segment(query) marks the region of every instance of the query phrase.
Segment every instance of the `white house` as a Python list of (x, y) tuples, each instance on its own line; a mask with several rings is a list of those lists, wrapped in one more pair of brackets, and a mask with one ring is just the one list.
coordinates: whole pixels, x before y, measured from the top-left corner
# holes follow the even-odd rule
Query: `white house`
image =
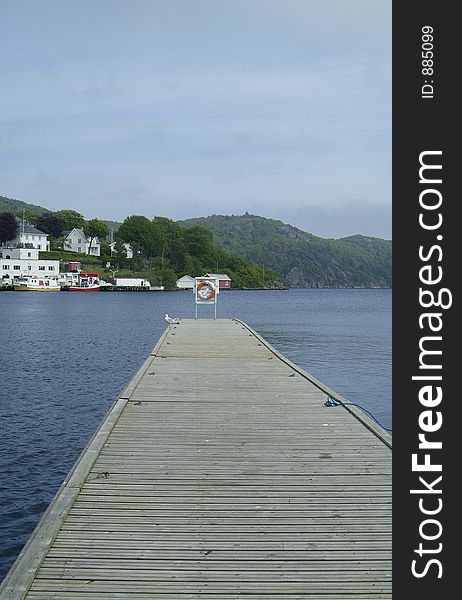
[(100, 256), (100, 243), (98, 238), (94, 238), (90, 247), (90, 238), (86, 237), (82, 229), (75, 228), (70, 231), (64, 232), (66, 235), (63, 248), (66, 251), (71, 251), (85, 254), (89, 254), (92, 256)]
[(23, 220), (20, 221), (18, 230), (15, 238), (4, 243), (1, 247), (10, 248), (28, 247), (42, 251), (50, 251), (50, 243), (48, 240), (48, 234), (45, 233), (39, 230), (34, 226), (29, 224)]
[(0, 278), (3, 283), (7, 284), (11, 284), (14, 278), (27, 275), (39, 277), (57, 277), (59, 274), (59, 260), (45, 260), (39, 258), (39, 248), (8, 248), (2, 247), (0, 250)]
[(182, 289), (193, 289), (195, 284), (195, 279), (189, 275), (185, 275), (177, 280), (176, 283), (177, 288)]
[[(126, 249), (126, 255), (128, 259), (133, 258), (133, 249), (129, 243), (124, 243), (125, 251)], [(109, 245), (111, 252), (111, 257), (115, 254), (117, 254), (117, 250), (115, 250), (116, 241), (109, 244)]]

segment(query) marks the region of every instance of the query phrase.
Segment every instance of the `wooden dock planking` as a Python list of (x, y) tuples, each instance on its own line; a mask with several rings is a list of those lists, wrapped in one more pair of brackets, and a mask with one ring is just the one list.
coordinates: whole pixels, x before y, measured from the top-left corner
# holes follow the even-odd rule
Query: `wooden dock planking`
[(296, 367), (240, 320), (183, 320), (177, 325), (169, 326), (144, 364), (118, 399), (72, 471), (0, 588), (0, 599), (60, 600), (134, 599), (143, 598), (230, 600), (239, 598), (260, 599), (391, 599), (391, 438), (354, 407), (324, 407), (326, 392), (336, 397), (334, 392)]

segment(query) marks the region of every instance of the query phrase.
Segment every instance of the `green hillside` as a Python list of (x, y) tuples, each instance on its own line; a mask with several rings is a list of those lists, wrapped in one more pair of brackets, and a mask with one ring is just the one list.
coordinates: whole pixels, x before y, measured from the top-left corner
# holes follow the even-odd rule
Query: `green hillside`
[(38, 205), (32, 204), (19, 200), (8, 198), (9, 197), (0, 196), (0, 212), (10, 212), (18, 216), (22, 216), (23, 209), (26, 213), (26, 218), (28, 214), (33, 215), (40, 215), (45, 212), (49, 212), (49, 210), (43, 207)]
[[(26, 219), (30, 221), (35, 221), (34, 217), (40, 216), (41, 214), (51, 212), (50, 210), (38, 205), (28, 203), (23, 201), (2, 196), (0, 196), (0, 212), (10, 212), (22, 218), (23, 210), (25, 213)], [(121, 224), (120, 222), (107, 220), (103, 220), (107, 225), (110, 231), (116, 232)]]
[(208, 217), (190, 219), (179, 222), (184, 226), (201, 225), (211, 230), (214, 234), (214, 242), (234, 255), (239, 256), (262, 267), (273, 269), (290, 287), (359, 287), (364, 288), (391, 287), (391, 268), (392, 246), (391, 241), (359, 235), (338, 239), (327, 239), (315, 236), (282, 222), (253, 215), (247, 214), (239, 216), (229, 216), (215, 215)]

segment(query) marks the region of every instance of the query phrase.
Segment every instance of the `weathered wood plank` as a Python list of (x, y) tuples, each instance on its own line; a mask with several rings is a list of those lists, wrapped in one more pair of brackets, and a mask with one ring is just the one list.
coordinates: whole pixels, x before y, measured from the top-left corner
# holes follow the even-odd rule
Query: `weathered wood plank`
[[(163, 591), (146, 592), (132, 591), (127, 591), (120, 594), (116, 591), (111, 590), (110, 600), (149, 600), (153, 598), (165, 598), (169, 600), (255, 600), (285, 600), (285, 591), (281, 594), (261, 594), (254, 592), (250, 594), (239, 592), (239, 595), (233, 594), (215, 594), (195, 592), (194, 594), (180, 592), (179, 594)], [(28, 596), (30, 600), (70, 600), (76, 600), (76, 595), (72, 592), (52, 592), (48, 591), (42, 592), (30, 592)], [(358, 593), (354, 593), (354, 600), (391, 600), (391, 594), (374, 591), (366, 594)], [(319, 597), (318, 592), (297, 594), (291, 593), (290, 600), (312, 600)], [(101, 594), (93, 594), (79, 591), (78, 600), (101, 600)], [(345, 595), (329, 594), (329, 600), (345, 600)]]
[[(390, 565), (389, 556), (389, 549), (376, 550), (372, 548), (344, 550), (329, 549), (324, 551), (288, 550), (283, 548), (270, 550), (248, 550), (241, 548), (241, 552), (237, 554), (236, 549), (228, 550), (220, 550), (207, 548), (186, 550), (180, 547), (170, 550), (155, 548), (144, 548), (141, 554), (138, 547), (127, 548), (119, 543), (118, 547), (115, 545), (104, 548), (89, 545), (85, 547), (61, 546), (54, 545), (48, 552), (48, 558), (66, 558), (68, 562), (77, 559), (97, 560), (100, 565), (100, 559), (119, 559), (123, 562), (130, 559), (135, 560), (139, 563), (146, 560), (164, 564), (166, 560), (178, 562), (202, 561), (206, 558), (208, 562), (213, 561), (222, 562), (226, 569), (228, 565), (244, 562), (268, 561), (268, 569), (278, 561), (290, 562), (295, 561), (331, 561), (335, 562), (343, 560), (342, 565), (353, 561), (356, 566), (366, 563), (370, 564), (380, 560)], [(49, 565), (53, 564), (50, 560)]]
[[(249, 594), (242, 592), (231, 594), (225, 593), (215, 594), (196, 592), (192, 594), (185, 592), (178, 593), (166, 591), (148, 591), (144, 592), (127, 590), (121, 593), (111, 590), (110, 600), (149, 600), (153, 598), (165, 598), (169, 600), (260, 600), (285, 600), (287, 597), (284, 592), (277, 594), (252, 592)], [(29, 593), (28, 597), (32, 600), (76, 600), (76, 594), (72, 592), (62, 592), (38, 591)], [(373, 590), (365, 594), (354, 592), (354, 600), (391, 600), (391, 594)], [(301, 594), (295, 593), (291, 593), (290, 600), (319, 600), (319, 592), (314, 591)], [(78, 592), (78, 600), (101, 600), (102, 596), (98, 593), (94, 594), (82, 590)], [(328, 600), (346, 600), (345, 595), (329, 594)]]
[(153, 588), (158, 595), (173, 593), (211, 593), (220, 594), (244, 592), (264, 593), (265, 592), (291, 595), (295, 593), (306, 593), (307, 589), (312, 593), (325, 593), (326, 588), (333, 593), (343, 593), (345, 599), (352, 595), (356, 599), (356, 593), (368, 593), (373, 597), (374, 593), (390, 593), (390, 578), (372, 578), (362, 581), (352, 581), (347, 579), (338, 581), (314, 580), (309, 576), (303, 581), (294, 581), (286, 576), (286, 581), (237, 581), (232, 578), (226, 580), (211, 582), (203, 582), (200, 573), (196, 575), (199, 581), (160, 581), (156, 582), (143, 580), (138, 578), (136, 582), (132, 580), (119, 580), (115, 581), (111, 578), (103, 580), (97, 580), (86, 577), (79, 579), (69, 579), (61, 578), (50, 580), (35, 580), (31, 589), (32, 591), (45, 590), (49, 592), (70, 591), (79, 593), (102, 592), (112, 595), (113, 591), (124, 592), (143, 591), (152, 595)]

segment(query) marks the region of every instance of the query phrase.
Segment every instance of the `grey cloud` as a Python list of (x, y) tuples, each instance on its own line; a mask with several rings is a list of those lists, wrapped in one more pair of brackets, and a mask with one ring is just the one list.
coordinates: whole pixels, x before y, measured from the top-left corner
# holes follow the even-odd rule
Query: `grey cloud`
[(365, 201), (346, 201), (336, 208), (319, 206), (310, 206), (294, 209), (282, 207), (278, 210), (270, 210), (268, 217), (287, 219), (301, 229), (322, 237), (338, 238), (356, 234), (363, 234), (388, 239), (392, 238), (392, 215), (388, 205), (376, 204)]
[(391, 6), (389, 0), (236, 0), (232, 2), (173, 0), (166, 2), (111, 0), (69, 2), (50, 0), (34, 3), (20, 1), (0, 5), (0, 34), (4, 37), (0, 68), (8, 92), (0, 96), (0, 159), (4, 169), (1, 193), (53, 208), (71, 207), (92, 216), (120, 219), (132, 212), (183, 218), (212, 213), (257, 212), (296, 224), (306, 213), (322, 234), (337, 235), (341, 222), (361, 225), (365, 234), (378, 231), (391, 202), (390, 131), (391, 124), (390, 41)]

